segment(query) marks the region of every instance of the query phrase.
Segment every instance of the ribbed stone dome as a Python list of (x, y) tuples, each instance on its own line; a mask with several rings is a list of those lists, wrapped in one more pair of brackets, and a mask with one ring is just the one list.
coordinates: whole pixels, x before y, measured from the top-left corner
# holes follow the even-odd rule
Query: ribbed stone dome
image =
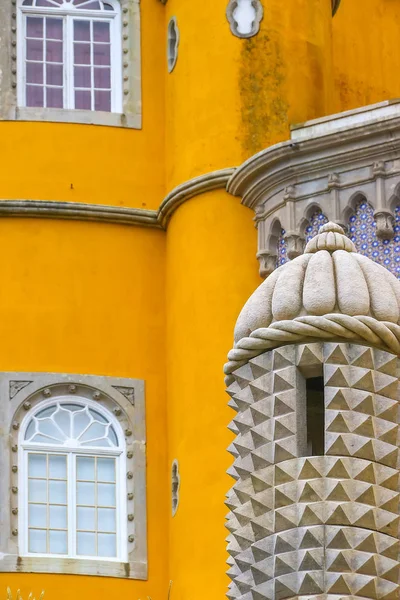
[(235, 330), (235, 343), (260, 328), (266, 328), (275, 322), (290, 320), (303, 316), (321, 316), (336, 313), (353, 317), (358, 316), (369, 316), (379, 321), (398, 324), (400, 317), (400, 282), (384, 267), (357, 253), (354, 244), (349, 240), (340, 226), (330, 222), (320, 228), (319, 233), (307, 244), (304, 254), (285, 264), (276, 270), (263, 282), (246, 303), (238, 319)]

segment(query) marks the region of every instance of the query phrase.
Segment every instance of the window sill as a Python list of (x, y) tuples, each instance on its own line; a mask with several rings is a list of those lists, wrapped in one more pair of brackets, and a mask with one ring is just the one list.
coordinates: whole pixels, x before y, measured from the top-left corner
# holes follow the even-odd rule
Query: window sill
[(24, 121), (33, 121), (95, 125), (138, 129), (142, 129), (142, 120), (140, 114), (134, 115), (96, 111), (44, 108), (18, 107), (15, 110), (15, 115), (13, 120)]
[(125, 563), (114, 561), (108, 561), (97, 559), (92, 560), (88, 559), (65, 558), (57, 557), (23, 557), (11, 554), (2, 554), (0, 557), (0, 572), (32, 572), (36, 573), (69, 574), (103, 576), (130, 579), (147, 580), (147, 563), (135, 561)]

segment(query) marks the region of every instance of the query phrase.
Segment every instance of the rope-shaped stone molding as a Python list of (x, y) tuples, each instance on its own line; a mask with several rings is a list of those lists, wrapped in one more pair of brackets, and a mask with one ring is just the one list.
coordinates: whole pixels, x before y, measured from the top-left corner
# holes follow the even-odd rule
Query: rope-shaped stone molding
[(268, 350), (290, 343), (310, 343), (323, 340), (328, 341), (360, 341), (400, 356), (400, 326), (390, 322), (382, 322), (368, 316), (351, 316), (340, 314), (328, 314), (323, 316), (303, 316), (290, 320), (279, 321), (272, 324), (267, 328), (260, 328), (251, 333), (249, 337), (242, 338), (228, 354), (229, 362), (225, 364), (224, 369), (226, 376), (226, 384), (230, 385), (233, 381), (232, 373), (253, 358)]

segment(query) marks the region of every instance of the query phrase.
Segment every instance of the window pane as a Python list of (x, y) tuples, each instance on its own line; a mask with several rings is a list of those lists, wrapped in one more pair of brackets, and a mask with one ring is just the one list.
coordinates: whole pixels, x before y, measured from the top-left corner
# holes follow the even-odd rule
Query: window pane
[(46, 38), (56, 40), (62, 40), (63, 26), (62, 19), (50, 18), (46, 18)]
[(77, 482), (77, 504), (82, 505), (95, 505), (95, 483), (89, 483)]
[(47, 107), (52, 108), (63, 108), (63, 92), (62, 88), (46, 88)]
[(67, 529), (67, 508), (64, 506), (49, 506), (50, 526), (51, 528), (60, 529)]
[(46, 545), (46, 531), (42, 530), (38, 530), (30, 529), (29, 532), (29, 545), (28, 543), (29, 552), (36, 553), (46, 553), (47, 550)]
[(28, 456), (28, 475), (31, 477), (40, 477), (45, 478), (47, 474), (47, 469), (46, 465), (47, 463), (45, 454), (38, 454), (30, 453)]
[[(91, 88), (91, 67), (74, 67), (74, 86), (77, 88)], [(75, 419), (75, 428), (78, 436), (80, 435), (90, 422), (89, 416), (85, 414), (78, 414)]]
[(56, 411), (57, 407), (58, 406), (51, 406), (49, 407), (44, 409), (39, 412), (38, 412), (36, 416), (41, 419), (47, 417), (49, 417)]
[(53, 481), (49, 481), (49, 502), (57, 504), (65, 504), (67, 496), (66, 492), (67, 490), (66, 486), (66, 482), (62, 481), (57, 481), (51, 480)]
[(89, 427), (83, 434), (80, 438), (80, 442), (89, 441), (87, 442), (100, 438), (104, 438), (106, 433), (105, 425), (99, 423), (93, 422)]
[(97, 477), (98, 481), (111, 482), (115, 482), (115, 459), (111, 458), (97, 458)]
[[(71, 423), (71, 413), (63, 408), (59, 407), (54, 416), (54, 420), (60, 429), (65, 433), (66, 437), (70, 437)], [(61, 82), (47, 80), (46, 84), (62, 85), (62, 66), (48, 65), (46, 69), (56, 69), (50, 72), (56, 77), (57, 69), (58, 71), (59, 74), (61, 69)]]
[[(73, 437), (77, 439), (79, 436), (90, 423), (90, 419), (87, 413), (79, 411), (75, 414), (73, 418)], [(74, 67), (74, 87), (90, 87), (90, 67)], [(84, 85), (85, 78), (88, 78), (89, 85)]]
[[(83, 8), (82, 6), (82, 8), (94, 10), (100, 10), (100, 6), (99, 2), (95, 1), (87, 3)], [(80, 6), (79, 8), (81, 8)]]
[(50, 553), (59, 554), (66, 554), (68, 550), (67, 545), (67, 532), (59, 531), (50, 531), (49, 534)]
[(95, 545), (95, 535), (97, 534), (91, 533), (87, 533), (77, 532), (77, 554), (80, 555), (95, 556), (96, 552)]
[(43, 60), (43, 42), (39, 40), (34, 40), (28, 39), (26, 43), (26, 59), (29, 60), (39, 61)]
[(98, 506), (116, 506), (115, 499), (115, 484), (107, 484), (101, 483), (97, 485), (98, 489)]
[(62, 48), (62, 42), (52, 41), (48, 41), (46, 44), (46, 62), (56, 62), (63, 63)]
[(91, 94), (90, 92), (82, 91), (76, 91), (75, 94), (75, 109), (80, 109), (91, 110)]
[(26, 430), (25, 436), (25, 440), (30, 440), (30, 439), (33, 435), (35, 431), (35, 424), (33, 420), (31, 420)]
[(74, 20), (74, 40), (77, 41), (90, 41), (90, 22), (86, 21)]
[(57, 479), (66, 479), (66, 456), (56, 455), (49, 455), (49, 477)]
[(98, 536), (98, 556), (105, 557), (116, 557), (116, 535), (104, 534), (100, 533)]
[(30, 502), (47, 502), (46, 485), (46, 481), (40, 480), (34, 480), (30, 479), (28, 486), (28, 498)]
[(56, 440), (60, 440), (64, 439), (62, 434), (56, 427), (52, 421), (48, 419), (39, 422), (39, 429), (42, 434), (49, 436), (54, 439)]
[(108, 532), (115, 532), (116, 530), (115, 509), (99, 508), (98, 511), (98, 530)]
[(111, 64), (110, 61), (110, 45), (106, 44), (97, 44), (96, 42), (93, 46), (94, 65), (103, 65), (107, 66)]
[(30, 504), (28, 508), (29, 508), (29, 525), (33, 527), (47, 527), (47, 509), (46, 505), (42, 505)]
[(92, 409), (89, 409), (89, 412), (96, 421), (107, 424), (108, 422), (108, 421), (103, 415), (96, 411)]
[(98, 67), (94, 69), (94, 87), (96, 88), (111, 89), (111, 70), (108, 68), (102, 68)]
[[(42, 84), (43, 82), (43, 63), (33, 63), (27, 62), (26, 67), (26, 79), (27, 83), (31, 83)], [(29, 438), (31, 434), (27, 432), (27, 437)]]
[(43, 18), (31, 17), (27, 17), (26, 20), (27, 33), (27, 37), (36, 38), (43, 38)]
[(90, 457), (77, 457), (77, 480), (84, 480), (95, 481), (95, 459)]
[(74, 43), (74, 64), (83, 65), (89, 65), (91, 62), (91, 55), (90, 48), (91, 48), (90, 44), (80, 43)]
[(95, 518), (95, 508), (77, 507), (77, 529), (88, 530), (94, 531), (96, 529)]
[(111, 110), (111, 92), (109, 91), (95, 91), (95, 110), (100, 111), (106, 111), (110, 112)]
[(99, 42), (110, 42), (110, 24), (107, 22), (100, 21), (93, 23), (93, 40)]

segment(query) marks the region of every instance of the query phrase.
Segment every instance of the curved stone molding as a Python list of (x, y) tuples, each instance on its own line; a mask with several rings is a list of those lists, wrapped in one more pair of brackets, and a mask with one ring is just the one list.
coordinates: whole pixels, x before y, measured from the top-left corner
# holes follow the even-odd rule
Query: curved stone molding
[(89, 221), (127, 225), (146, 226), (161, 229), (166, 229), (171, 216), (180, 205), (191, 198), (215, 189), (225, 189), (228, 181), (234, 171), (233, 167), (213, 172), (197, 177), (178, 186), (165, 197), (158, 210), (151, 210), (92, 204), (55, 201), (27, 200), (0, 200), (0, 217), (41, 218), (46, 218)]
[(261, 21), (263, 17), (263, 8), (260, 0), (230, 0), (226, 13), (232, 33), (239, 38), (249, 38), (255, 36), (259, 31)]
[(103, 222), (128, 225), (138, 225), (162, 228), (157, 219), (158, 212), (150, 210), (117, 207), (115, 206), (53, 201), (21, 200), (0, 200), (0, 217), (41, 218), (46, 218)]
[(233, 168), (227, 168), (205, 174), (192, 179), (174, 188), (165, 198), (159, 207), (157, 219), (161, 227), (165, 229), (172, 215), (180, 205), (194, 196), (218, 189), (225, 189), (230, 178), (236, 169)]
[(255, 210), (259, 238), (258, 253), (262, 275), (268, 275), (275, 267), (277, 222), (291, 240), (295, 255), (299, 253), (311, 212), (319, 210), (331, 221), (344, 225), (352, 214), (358, 201), (363, 198), (373, 207), (377, 226), (377, 236), (381, 239), (393, 238), (394, 209), (400, 202), (400, 103), (396, 101), (383, 103), (335, 115), (293, 127), (290, 140), (266, 149), (248, 160), (235, 171), (227, 186), (228, 192), (242, 198), (243, 204)]

